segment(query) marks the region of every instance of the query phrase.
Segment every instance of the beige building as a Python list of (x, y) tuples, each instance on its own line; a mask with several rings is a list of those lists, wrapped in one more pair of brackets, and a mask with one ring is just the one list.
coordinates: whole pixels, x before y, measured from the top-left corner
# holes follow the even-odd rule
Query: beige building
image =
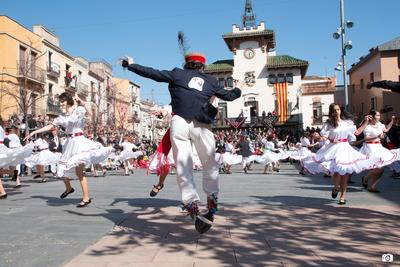
[(152, 101), (146, 100), (140, 100), (140, 111), (141, 115), (140, 120), (140, 126), (139, 137), (145, 140), (149, 140), (155, 142), (159, 142), (168, 128), (170, 124), (170, 116), (161, 116), (157, 115), (164, 109)]
[(327, 77), (311, 76), (307, 76), (303, 78), (301, 89), (301, 95), (300, 108), (302, 111), (303, 128), (310, 127), (321, 127), (328, 117), (327, 116), (329, 112), (329, 105), (334, 102), (335, 98), (336, 86), (336, 77)]
[(384, 120), (389, 120), (391, 116), (400, 114), (400, 94), (378, 88), (367, 89), (366, 86), (369, 82), (383, 80), (400, 81), (400, 37), (394, 39), (379, 45), (370, 49), (367, 55), (360, 57), (359, 61), (353, 64), (348, 72), (350, 77), (349, 98), (349, 105), (351, 113), (361, 118), (372, 109), (379, 110), (382, 114)]
[(42, 37), (42, 40), (44, 48), (44, 66), (46, 73), (45, 96), (43, 100), (45, 108), (41, 109), (41, 114), (46, 114), (50, 116), (58, 116), (61, 112), (58, 103), (58, 96), (66, 90), (74, 94), (76, 91), (76, 83), (68, 82), (68, 77), (72, 77), (72, 71), (74, 64), (74, 58), (60, 47), (60, 40), (55, 34), (41, 25), (35, 25), (33, 28), (33, 32)]
[(115, 94), (115, 118), (118, 129), (130, 131), (139, 131), (140, 113), (140, 104), (138, 96), (140, 86), (137, 85), (127, 79), (113, 77), (113, 82), (116, 93)]
[(8, 119), (12, 114), (20, 114), (24, 113), (31, 114), (39, 114), (44, 108), (40, 100), (45, 96), (46, 73), (44, 69), (45, 63), (45, 50), (43, 45), (41, 36), (35, 34), (7, 16), (0, 16), (0, 114), (4, 119)]

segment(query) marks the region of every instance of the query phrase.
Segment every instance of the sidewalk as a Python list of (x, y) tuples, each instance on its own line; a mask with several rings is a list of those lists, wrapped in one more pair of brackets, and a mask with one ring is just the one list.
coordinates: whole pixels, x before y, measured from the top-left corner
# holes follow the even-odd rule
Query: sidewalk
[[(346, 206), (340, 206), (331, 198), (332, 180), (321, 176), (299, 176), (296, 166), (284, 163), (279, 173), (262, 174), (262, 166), (254, 164), (254, 170), (244, 175), (239, 166), (233, 169), (233, 175), (220, 175), (220, 209), (215, 218), (215, 225), (206, 235), (198, 236), (192, 222), (179, 211), (179, 190), (174, 176), (167, 177), (165, 187), (156, 198), (149, 197), (149, 191), (157, 179), (156, 175), (146, 176), (145, 170), (136, 170), (134, 175), (123, 177), (123, 171), (110, 172), (107, 177), (89, 178), (91, 194), (94, 199), (89, 207), (79, 210), (75, 206), (81, 199), (78, 181), (73, 181), (76, 192), (64, 200), (58, 197), (65, 190), (62, 181), (51, 179), (45, 184), (40, 184), (30, 176), (22, 179), (23, 187), (15, 190), (8, 178), (2, 180), (10, 197), (0, 202), (0, 267), (87, 266), (207, 266), (395, 266), (400, 264), (400, 179), (389, 178), (390, 172), (386, 172), (378, 187), (381, 193), (373, 194), (362, 188), (360, 175), (353, 175), (352, 180), (356, 183), (349, 186)], [(383, 264), (380, 257), (385, 253), (395, 254), (395, 263)], [(195, 172), (196, 185), (201, 188), (201, 172)], [(206, 197), (200, 188), (199, 193), (203, 205)]]
[[(389, 266), (382, 263), (381, 256), (384, 252), (400, 255), (400, 210), (394, 206), (333, 206), (324, 204), (307, 207), (301, 204), (281, 205), (272, 205), (267, 203), (250, 206), (224, 205), (216, 217), (215, 226), (207, 233), (201, 236), (197, 235), (190, 220), (180, 213), (177, 207), (144, 208), (131, 214), (127, 219), (118, 225), (108, 234), (70, 261), (65, 267), (102, 266), (112, 267), (117, 266), (167, 267), (194, 266), (317, 266)], [(298, 196), (288, 202), (305, 203)]]

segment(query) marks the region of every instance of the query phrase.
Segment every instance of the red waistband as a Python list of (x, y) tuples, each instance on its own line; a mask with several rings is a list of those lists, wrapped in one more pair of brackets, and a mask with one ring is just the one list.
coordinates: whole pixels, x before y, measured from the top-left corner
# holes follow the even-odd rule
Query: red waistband
[(78, 132), (73, 134), (69, 134), (66, 136), (71, 137), (83, 136), (85, 134), (82, 132)]
[(379, 144), (382, 142), (378, 141), (368, 141), (365, 143), (370, 144)]
[(39, 149), (39, 151), (49, 150), (47, 149), (49, 148), (42, 148), (44, 149)]
[(0, 141), (0, 144), (4, 144), (4, 141)]
[(335, 139), (337, 140), (333, 139), (329, 139), (331, 143), (332, 142), (348, 142), (348, 139), (347, 138), (344, 138), (340, 139)]

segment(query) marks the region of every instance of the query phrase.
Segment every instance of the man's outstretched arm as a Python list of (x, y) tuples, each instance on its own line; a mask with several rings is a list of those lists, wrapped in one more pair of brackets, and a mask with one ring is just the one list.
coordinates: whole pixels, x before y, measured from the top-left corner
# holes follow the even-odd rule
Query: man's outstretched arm
[(383, 81), (378, 81), (370, 83), (367, 84), (367, 88), (369, 89), (372, 87), (374, 87), (388, 89), (392, 90), (394, 92), (400, 93), (400, 82), (396, 82), (387, 80), (381, 80)]
[(122, 59), (121, 64), (123, 68), (126, 68), (131, 71), (143, 77), (151, 79), (158, 82), (162, 82), (171, 83), (173, 80), (173, 75), (172, 71), (161, 70), (157, 70), (149, 67), (147, 67), (137, 64), (136, 64), (132, 61), (134, 60)]

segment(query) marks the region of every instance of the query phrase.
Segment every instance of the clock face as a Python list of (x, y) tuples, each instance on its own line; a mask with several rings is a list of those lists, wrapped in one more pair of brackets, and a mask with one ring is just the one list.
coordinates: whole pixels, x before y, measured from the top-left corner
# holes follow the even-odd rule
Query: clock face
[(255, 53), (253, 49), (245, 49), (244, 52), (244, 57), (248, 59), (252, 59), (254, 57)]

